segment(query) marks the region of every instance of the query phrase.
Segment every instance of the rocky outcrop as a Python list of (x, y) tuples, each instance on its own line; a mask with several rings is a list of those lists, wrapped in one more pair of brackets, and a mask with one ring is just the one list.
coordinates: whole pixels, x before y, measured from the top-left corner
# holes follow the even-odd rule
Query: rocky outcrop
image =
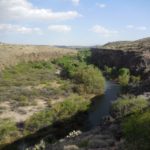
[(114, 67), (119, 68), (126, 67), (130, 69), (131, 71), (132, 72), (136, 74), (137, 73), (143, 74), (149, 71), (150, 69), (150, 52), (146, 51), (147, 52), (130, 51), (116, 50), (105, 49), (101, 49), (93, 48), (92, 50), (91, 48), (92, 54), (91, 61), (96, 65), (101, 68), (102, 68), (106, 65), (110, 67)]

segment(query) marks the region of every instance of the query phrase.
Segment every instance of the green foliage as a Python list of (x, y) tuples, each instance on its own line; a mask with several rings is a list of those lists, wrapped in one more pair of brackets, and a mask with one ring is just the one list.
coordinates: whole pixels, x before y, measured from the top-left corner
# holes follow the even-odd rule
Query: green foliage
[(96, 94), (100, 95), (104, 93), (105, 81), (105, 80), (100, 70), (91, 65), (82, 66), (78, 67), (78, 68), (75, 74), (74, 73), (74, 78), (77, 84), (76, 88), (79, 93), (83, 93), (83, 92), (87, 93)]
[(85, 93), (94, 94), (98, 94), (100, 95), (104, 93), (105, 80), (100, 70), (92, 65), (88, 65), (84, 62), (81, 62), (74, 58), (75, 59), (73, 59), (69, 57), (64, 57), (56, 61), (57, 63), (63, 67), (65, 76), (66, 76), (74, 80), (74, 81), (77, 85), (76, 84), (75, 89), (78, 93), (82, 94)]
[(13, 141), (13, 139), (17, 137), (19, 134), (19, 133), (16, 126), (15, 122), (14, 122), (11, 120), (7, 119), (3, 120), (1, 118), (0, 123), (0, 144), (3, 143), (8, 143), (12, 141)]
[(53, 120), (53, 112), (50, 110), (44, 110), (42, 111), (41, 111), (32, 115), (30, 118), (25, 121), (25, 129), (27, 132), (28, 133), (33, 132), (39, 129), (47, 126), (52, 124)]
[(78, 53), (77, 57), (80, 62), (84, 62), (89, 63), (90, 61), (91, 55), (91, 51), (88, 49), (81, 49)]
[(141, 78), (142, 77), (138, 76), (131, 75), (131, 77), (130, 78), (132, 83), (134, 84), (138, 84), (140, 82)]
[(112, 104), (112, 110), (115, 114), (116, 117), (123, 117), (130, 114), (139, 112), (143, 110), (149, 106), (149, 104), (148, 100), (145, 99), (145, 98), (138, 96), (139, 97), (130, 96), (132, 97), (126, 96), (122, 97), (124, 98), (120, 98)]
[(0, 84), (4, 86), (13, 86), (30, 85), (36, 85), (40, 82), (44, 82), (48, 80), (54, 76), (50, 76), (51, 73), (52, 75), (53, 68), (54, 70), (53, 66), (50, 61), (44, 62), (46, 61), (41, 61), (37, 62), (19, 63), (18, 65), (11, 67), (5, 69), (2, 73), (2, 77), (0, 79)]
[(129, 82), (130, 78), (130, 70), (127, 68), (122, 68), (120, 69), (119, 70), (119, 74), (118, 79), (119, 83), (123, 86), (127, 86)]
[(33, 132), (38, 130), (39, 129), (44, 127), (50, 125), (56, 121), (61, 120), (68, 118), (72, 116), (76, 113), (80, 111), (86, 111), (88, 108), (90, 103), (91, 102), (84, 99), (81, 96), (73, 95), (72, 96), (62, 102), (54, 104), (51, 108), (34, 114), (25, 122), (25, 129), (27, 133)]
[(105, 65), (104, 68), (104, 73), (110, 75), (112, 74), (113, 68), (109, 67)]
[(123, 132), (125, 137), (127, 141), (127, 148), (130, 150), (149, 150), (150, 148), (150, 111), (148, 111), (141, 114), (139, 113), (135, 115), (133, 115), (124, 120), (122, 125), (123, 129)]
[(86, 100), (80, 96), (74, 95), (71, 96), (71, 97), (67, 99), (62, 102), (52, 106), (52, 110), (54, 113), (56, 121), (57, 120), (61, 120), (66, 118), (70, 118), (68, 117), (72, 116), (79, 111), (86, 111), (88, 109), (90, 102), (91, 101)]

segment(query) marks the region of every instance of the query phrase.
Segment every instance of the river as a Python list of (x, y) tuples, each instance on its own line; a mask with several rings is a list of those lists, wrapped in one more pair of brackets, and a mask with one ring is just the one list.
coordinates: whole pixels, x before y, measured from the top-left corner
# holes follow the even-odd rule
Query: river
[(106, 81), (105, 92), (106, 93), (102, 96), (98, 96), (93, 99), (93, 102), (89, 111), (88, 120), (89, 123), (88, 128), (93, 128), (98, 125), (99, 125), (103, 117), (109, 115), (111, 103), (116, 100), (121, 90), (120, 85), (112, 81)]

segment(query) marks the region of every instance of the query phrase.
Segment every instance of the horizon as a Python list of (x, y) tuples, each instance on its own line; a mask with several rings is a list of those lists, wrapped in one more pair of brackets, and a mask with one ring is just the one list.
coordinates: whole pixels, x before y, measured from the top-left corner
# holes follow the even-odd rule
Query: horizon
[(149, 19), (150, 11), (149, 7), (150, 5), (150, 1), (146, 1), (137, 0), (133, 2), (129, 0), (125, 1), (121, 1), (117, 0), (115, 2), (112, 0), (95, 0), (91, 1), (85, 0), (53, 0), (49, 1), (31, 0), (9, 0), (9, 2), (5, 0), (0, 0), (0, 42), (4, 43), (21, 44), (39, 45), (62, 46), (88, 46), (101, 45), (105, 44), (109, 42), (122, 41), (132, 41), (136, 40), (150, 36), (150, 23)]

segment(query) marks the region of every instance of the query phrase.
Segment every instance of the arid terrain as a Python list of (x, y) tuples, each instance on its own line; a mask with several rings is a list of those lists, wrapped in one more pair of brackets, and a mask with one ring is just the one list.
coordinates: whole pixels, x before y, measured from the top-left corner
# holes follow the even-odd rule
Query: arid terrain
[(0, 69), (4, 69), (4, 68), (9, 66), (10, 65), (14, 65), (21, 61), (27, 62), (28, 61), (32, 61), (47, 60), (51, 58), (55, 58), (59, 56), (64, 56), (62, 55), (76, 53), (76, 51), (72, 49), (51, 47), (52, 46), (45, 46), (27, 45), (23, 45), (7, 44), (1, 43), (0, 46)]
[[(2, 148), (9, 150), (13, 146), (15, 150), (20, 150), (17, 146), (25, 142), (27, 147), (32, 150), (37, 143), (36, 147), (41, 147), (45, 150), (49, 149), (56, 150), (68, 150), (73, 149), (80, 150), (94, 149), (115, 150), (125, 149), (126, 145), (126, 140), (123, 134), (121, 122), (125, 123), (122, 118), (129, 116), (129, 124), (130, 122), (130, 115), (140, 112), (144, 112), (143, 116), (148, 114), (147, 109), (149, 109), (150, 87), (149, 88), (150, 74), (150, 44), (150, 38), (143, 39), (133, 42), (117, 42), (109, 43), (98, 48), (84, 49), (78, 51), (73, 49), (66, 48), (59, 48), (47, 46), (21, 45), (6, 44), (0, 43), (0, 118), (2, 123), (0, 127), (0, 132), (5, 131), (0, 139)], [(79, 130), (90, 122), (85, 119), (94, 102), (93, 98), (98, 95), (105, 97), (105, 80), (110, 81), (118, 85), (121, 92), (117, 97), (116, 103), (111, 103), (112, 105), (111, 113), (107, 116), (103, 116), (103, 123), (83, 133)], [(29, 139), (30, 139), (35, 144), (31, 144)], [(99, 102), (101, 99), (97, 99)]]

